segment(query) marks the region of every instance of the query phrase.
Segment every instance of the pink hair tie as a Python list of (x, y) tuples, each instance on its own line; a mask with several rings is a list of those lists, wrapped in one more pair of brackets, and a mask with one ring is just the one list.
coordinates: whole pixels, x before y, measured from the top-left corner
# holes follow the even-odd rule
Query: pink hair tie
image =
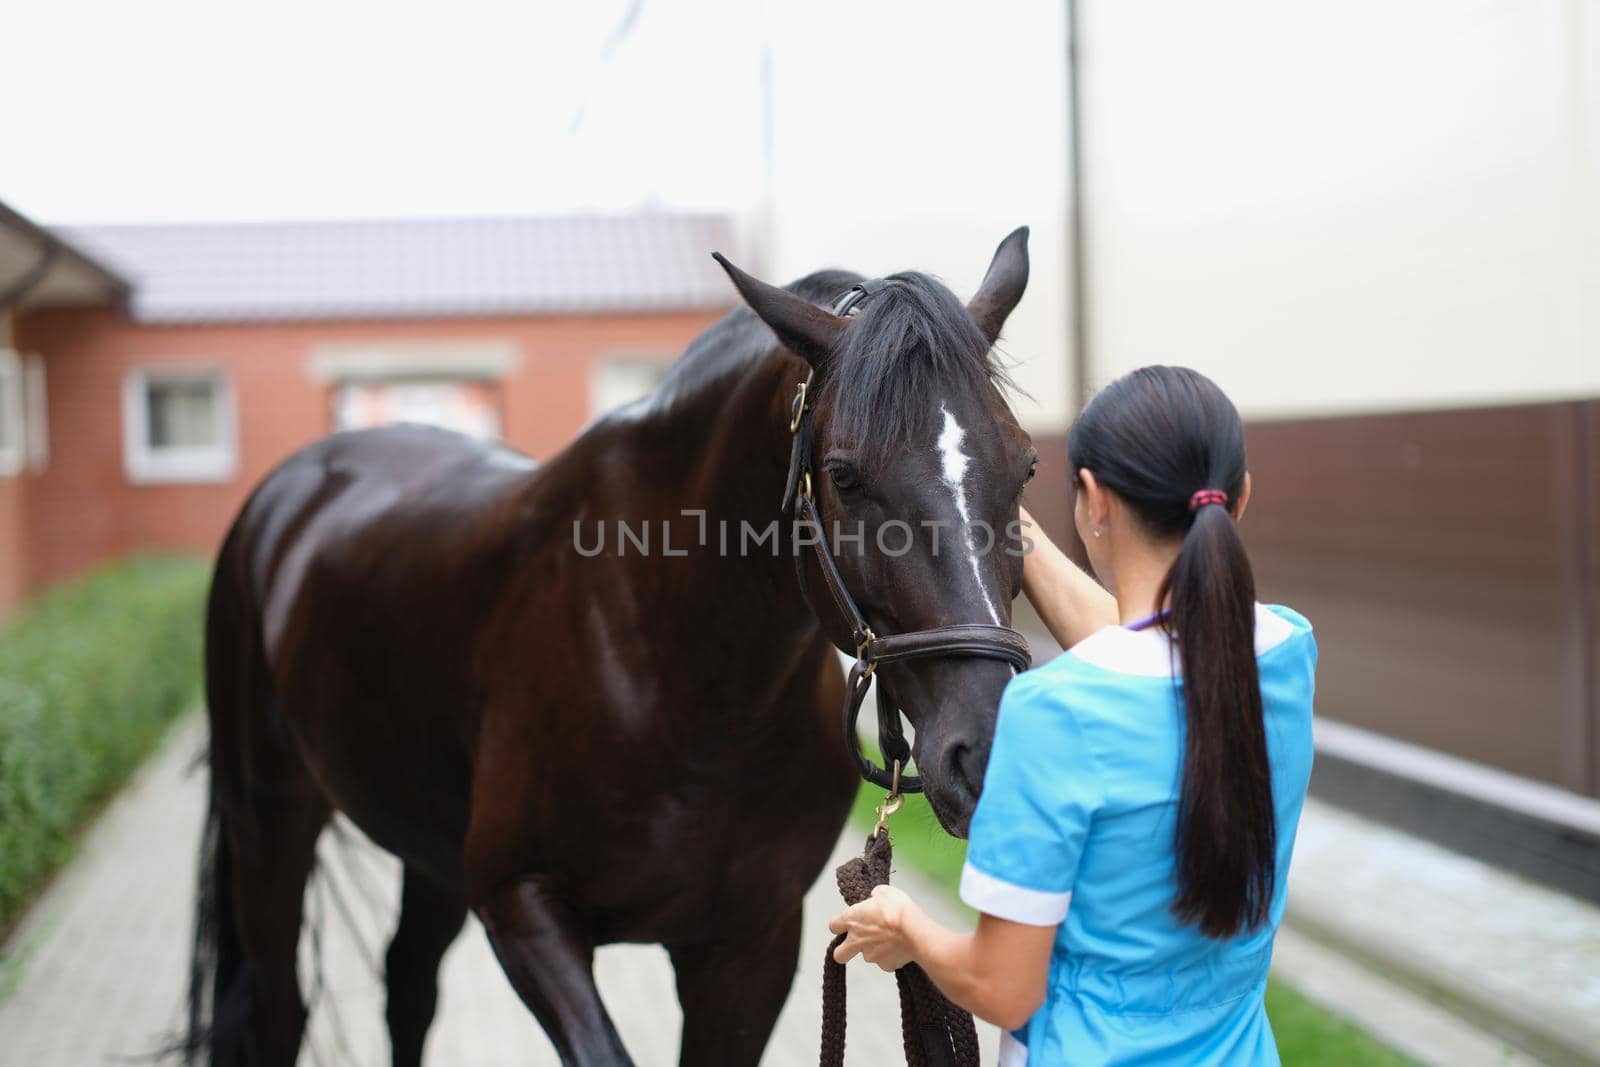
[(1223, 491), (1215, 489), (1203, 489), (1195, 492), (1190, 498), (1188, 507), (1189, 511), (1194, 512), (1204, 506), (1212, 504), (1226, 506), (1228, 498), (1227, 494)]

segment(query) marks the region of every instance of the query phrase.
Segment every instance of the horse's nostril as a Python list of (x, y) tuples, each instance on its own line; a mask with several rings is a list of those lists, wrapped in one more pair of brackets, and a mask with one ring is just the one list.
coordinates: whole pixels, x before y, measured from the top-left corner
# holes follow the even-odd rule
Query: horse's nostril
[(948, 762), (947, 775), (952, 785), (963, 793), (966, 797), (975, 802), (981, 791), (986, 760), (978, 755), (969, 745), (957, 745), (952, 747)]

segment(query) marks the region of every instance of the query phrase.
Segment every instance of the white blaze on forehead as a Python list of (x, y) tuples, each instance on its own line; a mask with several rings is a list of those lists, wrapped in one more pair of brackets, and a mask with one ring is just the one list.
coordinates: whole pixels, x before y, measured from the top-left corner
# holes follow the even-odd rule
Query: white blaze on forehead
[[(955, 506), (965, 533), (971, 522), (966, 496), (964, 483), (970, 460), (962, 448), (965, 432), (953, 414), (941, 403), (944, 423), (936, 443), (941, 457), (942, 479), (953, 494)], [(980, 592), (995, 624), (1004, 625), (984, 580), (978, 554), (970, 551), (970, 538), (964, 550)], [(994, 541), (991, 536), (990, 545), (992, 550)]]

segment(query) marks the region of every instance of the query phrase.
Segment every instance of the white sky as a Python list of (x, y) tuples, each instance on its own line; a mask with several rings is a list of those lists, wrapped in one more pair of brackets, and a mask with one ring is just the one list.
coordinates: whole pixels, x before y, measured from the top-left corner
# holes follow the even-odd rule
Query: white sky
[(429, 4), (283, 0), (251, 4), (195, 0), (0, 0), (0, 98), (8, 102), (5, 137), (0, 138), (0, 199), (41, 222), (195, 219), (504, 214), (662, 205), (739, 210), (758, 200), (762, 177), (760, 65), (763, 5), (746, 0), (645, 0), (633, 31), (606, 59), (606, 44), (628, 9), (627, 0), (474, 0)]

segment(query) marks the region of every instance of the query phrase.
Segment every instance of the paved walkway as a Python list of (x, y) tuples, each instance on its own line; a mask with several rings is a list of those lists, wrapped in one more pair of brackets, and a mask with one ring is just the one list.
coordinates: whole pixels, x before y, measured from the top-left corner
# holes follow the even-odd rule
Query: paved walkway
[[(0, 965), (0, 1063), (4, 1067), (94, 1067), (158, 1048), (179, 1024), (190, 940), (196, 852), (204, 801), (204, 774), (190, 769), (202, 747), (202, 723), (197, 715), (184, 722), (88, 835), (78, 860), (66, 871), (7, 944)], [(384, 1064), (388, 1055), (377, 966), (398, 906), (398, 863), (364, 842), (360, 848), (324, 852), (330, 888), (309, 894), (308, 912), (328, 912), (324, 949), (324, 993), (313, 1012), (312, 1035), (301, 1064)], [(427, 1047), (432, 1067), (556, 1064), (551, 1047), (502, 974), (477, 923), (473, 920), (445, 960), (441, 1012)], [(651, 945), (602, 948), (597, 961), (598, 983), (626, 1044), (642, 1067), (675, 1065), (680, 1022), (670, 968), (663, 950)], [(829, 939), (824, 924), (838, 902), (830, 870), (859, 845), (852, 830), (808, 898), (801, 970), (763, 1063), (772, 1067), (816, 1063), (822, 954)], [(849, 1063), (881, 1065), (900, 1061), (898, 1007), (892, 978), (862, 967), (851, 972)], [(923, 901), (936, 904), (941, 896), (906, 872), (895, 878)], [(362, 917), (355, 937), (335, 914), (337, 894)], [(992, 1057), (998, 1036), (985, 1026), (981, 1044)]]

